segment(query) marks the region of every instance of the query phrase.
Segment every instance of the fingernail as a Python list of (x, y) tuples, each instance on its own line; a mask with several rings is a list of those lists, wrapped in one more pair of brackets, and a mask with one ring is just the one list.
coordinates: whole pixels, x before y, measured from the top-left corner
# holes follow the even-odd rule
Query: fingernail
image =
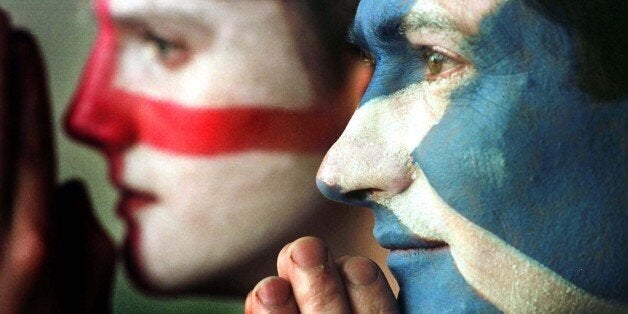
[(373, 262), (366, 258), (362, 257), (351, 257), (344, 265), (343, 270), (344, 274), (347, 279), (352, 285), (359, 286), (368, 286), (374, 283), (379, 279), (380, 273), (378, 268)]
[(274, 278), (267, 278), (263, 280), (259, 283), (255, 293), (260, 302), (264, 305), (271, 308), (280, 307), (288, 303), (292, 295), (290, 286), (286, 282), (273, 277)]
[(328, 255), (328, 250), (321, 240), (314, 238), (302, 238), (293, 243), (291, 255), (292, 261), (297, 265), (305, 269), (318, 268), (324, 268), (327, 263)]

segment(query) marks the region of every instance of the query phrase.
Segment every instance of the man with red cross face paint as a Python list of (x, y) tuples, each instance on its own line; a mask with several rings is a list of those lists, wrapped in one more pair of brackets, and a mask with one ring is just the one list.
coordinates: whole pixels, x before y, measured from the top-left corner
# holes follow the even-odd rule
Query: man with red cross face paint
[[(348, 62), (343, 61), (344, 28), (323, 24), (323, 15), (332, 21), (330, 8), (310, 1), (128, 0), (96, 0), (94, 4), (99, 30), (97, 39), (81, 83), (67, 116), (67, 129), (72, 136), (101, 150), (109, 162), (111, 179), (120, 192), (119, 214), (127, 224), (126, 261), (135, 282), (149, 291), (165, 293), (215, 293), (242, 295), (262, 276), (275, 272), (274, 257), (286, 240), (296, 236), (313, 234), (325, 238), (332, 248), (348, 253), (362, 253), (379, 259), (383, 251), (370, 243), (369, 216), (342, 210), (322, 198), (316, 188), (315, 173), (323, 155), (340, 133), (353, 109)], [(324, 27), (340, 36), (324, 37)]]

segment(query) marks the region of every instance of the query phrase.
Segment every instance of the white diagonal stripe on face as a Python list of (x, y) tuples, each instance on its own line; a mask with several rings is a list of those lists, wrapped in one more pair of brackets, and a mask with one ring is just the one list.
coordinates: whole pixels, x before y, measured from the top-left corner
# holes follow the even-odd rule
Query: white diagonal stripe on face
[(358, 109), (342, 136), (329, 152), (318, 178), (325, 182), (338, 185), (344, 193), (358, 189), (365, 189), (385, 184), (379, 181), (388, 180), (387, 174), (403, 168), (415, 179), (410, 187), (398, 194), (374, 193), (372, 200), (393, 212), (403, 226), (419, 237), (448, 243), (454, 261), (463, 278), (486, 299), (500, 309), (509, 312), (574, 312), (595, 310), (616, 312), (626, 310), (618, 305), (592, 296), (516, 249), (490, 232), (474, 224), (444, 202), (430, 184), (420, 167), (411, 161), (411, 155), (432, 127), (439, 122), (448, 105), (448, 92), (452, 86), (442, 82), (441, 86), (426, 83), (413, 85), (391, 96), (373, 99)]
[(516, 249), (492, 233), (471, 222), (457, 212), (442, 200), (424, 176), (420, 175), (411, 188), (404, 193), (386, 203), (405, 226), (418, 235), (437, 236), (449, 244), (451, 253), (458, 269), (467, 282), (489, 301), (501, 310), (508, 312), (531, 313), (566, 313), (583, 312), (617, 313), (626, 312), (628, 308), (619, 304), (593, 296), (564, 279), (557, 274)]

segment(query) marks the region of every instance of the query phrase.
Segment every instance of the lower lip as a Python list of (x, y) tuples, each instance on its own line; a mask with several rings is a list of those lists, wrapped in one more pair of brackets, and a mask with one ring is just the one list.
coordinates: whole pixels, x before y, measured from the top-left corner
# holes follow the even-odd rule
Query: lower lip
[(156, 199), (152, 196), (139, 193), (129, 192), (123, 192), (123, 196), (120, 200), (117, 209), (118, 215), (124, 218), (130, 218), (131, 214), (145, 209), (151, 204), (155, 203)]

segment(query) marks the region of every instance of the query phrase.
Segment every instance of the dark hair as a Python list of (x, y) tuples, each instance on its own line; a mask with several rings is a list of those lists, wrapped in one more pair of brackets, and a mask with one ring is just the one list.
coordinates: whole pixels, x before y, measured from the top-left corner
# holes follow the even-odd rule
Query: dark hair
[[(350, 63), (347, 58), (349, 52), (353, 52), (354, 47), (347, 42), (347, 33), (350, 26), (353, 22), (359, 0), (298, 0), (290, 3), (303, 12), (300, 23), (306, 23), (312, 26), (324, 51), (319, 52), (307, 51), (310, 47), (301, 47), (304, 53), (323, 53), (317, 58), (323, 58), (331, 71), (330, 76), (325, 78), (325, 83), (332, 87), (340, 87), (345, 80)], [(316, 67), (321, 65), (309, 65)]]
[(628, 96), (628, 33), (628, 1), (624, 0), (528, 0), (531, 6), (543, 12), (551, 19), (575, 30), (578, 37), (580, 64), (579, 82), (581, 86), (585, 91), (599, 99), (610, 100)]

